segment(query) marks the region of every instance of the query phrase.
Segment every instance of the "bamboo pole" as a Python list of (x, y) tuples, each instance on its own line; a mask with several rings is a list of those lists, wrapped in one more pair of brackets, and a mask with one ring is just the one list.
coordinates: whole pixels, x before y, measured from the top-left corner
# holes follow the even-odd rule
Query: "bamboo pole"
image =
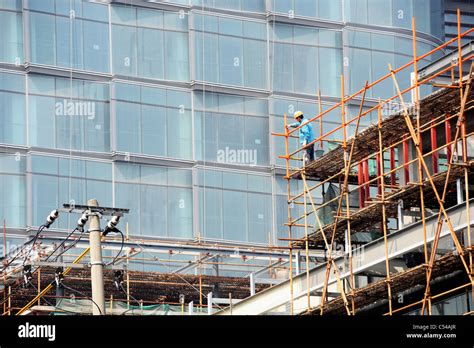
[[(284, 117), (285, 146), (286, 166), (287, 194), (287, 203), (288, 222), (291, 222), (291, 202), (290, 204), (291, 196), (291, 177), (288, 175), (290, 170), (289, 141), (289, 133), (287, 117), (285, 112)], [(294, 315), (294, 305), (293, 273), (293, 257), (292, 244), (290, 240), (288, 244), (289, 252), (289, 265), (290, 295), (290, 315)], [(292, 238), (292, 227), (290, 224), (288, 227), (288, 232), (289, 240), (293, 239)]]
[[(311, 310), (311, 298), (310, 294), (309, 261), (309, 249), (308, 228), (307, 211), (306, 196), (307, 192), (305, 187), (304, 190), (305, 193), (304, 198), (304, 207), (305, 219), (304, 223), (305, 227), (304, 226), (305, 236), (305, 243), (306, 265), (306, 277), (307, 297), (307, 308), (308, 314)], [(305, 178), (305, 174), (302, 174), (302, 177)]]
[[(387, 234), (387, 221), (386, 214), (385, 191), (385, 181), (383, 175), (380, 180), (381, 184), (381, 190), (382, 212), (382, 223), (384, 239), (385, 251), (386, 281), (388, 298), (389, 308), (389, 312), (392, 316), (392, 296), (391, 283), (390, 266), (388, 245)], [(378, 113), (378, 123), (379, 145), (379, 157), (381, 172), (383, 172), (384, 164), (383, 142), (382, 137), (382, 110), (379, 106)]]
[[(412, 19), (412, 30), (413, 58), (414, 77), (415, 95), (416, 124), (417, 128), (418, 142), (421, 146), (422, 142), (421, 128), (420, 121), (420, 92), (418, 80), (417, 46), (416, 20), (414, 16)], [(423, 245), (425, 261), (425, 264), (428, 264), (428, 252), (427, 235), (425, 219), (424, 189), (422, 185), (423, 183), (423, 173), (422, 166), (420, 161), (418, 161), (418, 181), (420, 184), (419, 190), (420, 198), (420, 208), (422, 217), (423, 233), (423, 238), (424, 242)], [(428, 311), (431, 316), (431, 300), (428, 296)], [(429, 283), (428, 272), (428, 268), (426, 268), (426, 277), (427, 283)]]

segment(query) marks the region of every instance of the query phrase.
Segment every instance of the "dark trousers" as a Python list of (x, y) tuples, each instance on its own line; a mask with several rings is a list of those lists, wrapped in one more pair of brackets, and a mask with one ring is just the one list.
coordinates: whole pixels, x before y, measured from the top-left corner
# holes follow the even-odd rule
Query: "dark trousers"
[(314, 144), (311, 144), (313, 145), (307, 147), (305, 150), (304, 161), (305, 163), (309, 163), (313, 161), (314, 161)]

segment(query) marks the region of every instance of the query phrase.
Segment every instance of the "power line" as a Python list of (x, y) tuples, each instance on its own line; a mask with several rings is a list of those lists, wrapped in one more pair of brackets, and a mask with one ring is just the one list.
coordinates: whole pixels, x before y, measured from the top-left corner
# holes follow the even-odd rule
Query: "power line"
[[(81, 315), (82, 313), (75, 312), (64, 309), (61, 308), (56, 305), (53, 304), (47, 300), (45, 296), (42, 297), (42, 298), (48, 305), (53, 307), (61, 311), (62, 311), (73, 314), (77, 315)], [(37, 292), (39, 292), (38, 288), (31, 282), (28, 282), (27, 285), (31, 285)], [(51, 285), (55, 282), (51, 282), (50, 285)]]
[(100, 315), (104, 315), (103, 314), (100, 308), (96, 302), (94, 300), (83, 293), (79, 291), (67, 286), (62, 283), (61, 282), (61, 286), (65, 287), (64, 288), (76, 293), (89, 300), (95, 305), (98, 310), (100, 314)]
[(39, 235), (43, 230), (43, 229), (47, 227), (45, 225), (41, 225), (38, 229), (33, 239), (32, 240), (32, 245), (24, 259), (23, 262), (22, 266), (24, 267), (26, 262), (37, 240)]
[(114, 231), (121, 234), (121, 245), (120, 249), (118, 253), (113, 260), (113, 261), (108, 264), (109, 265), (114, 265), (116, 261), (120, 255), (122, 253), (125, 241), (125, 238), (123, 232), (117, 229), (118, 230)]

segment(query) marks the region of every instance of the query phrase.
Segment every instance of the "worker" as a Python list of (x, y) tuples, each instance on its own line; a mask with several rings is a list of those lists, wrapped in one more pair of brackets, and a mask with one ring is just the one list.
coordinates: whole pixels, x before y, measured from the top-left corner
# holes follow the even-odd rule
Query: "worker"
[[(312, 127), (308, 120), (304, 118), (304, 112), (298, 111), (294, 113), (294, 118), (297, 122), (287, 125), (288, 128), (296, 128), (300, 126), (299, 131), (299, 137), (301, 146), (304, 147), (308, 144), (314, 141), (314, 136), (313, 132)], [(314, 160), (314, 144), (312, 144), (305, 148), (304, 157), (304, 163), (306, 164)]]

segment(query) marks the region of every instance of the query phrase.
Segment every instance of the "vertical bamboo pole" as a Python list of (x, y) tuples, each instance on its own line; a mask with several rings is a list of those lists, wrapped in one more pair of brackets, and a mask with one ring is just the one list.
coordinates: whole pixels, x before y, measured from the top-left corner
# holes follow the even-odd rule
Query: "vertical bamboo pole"
[[(463, 101), (463, 75), (462, 56), (461, 23), (461, 15), (459, 7), (457, 10), (457, 30), (458, 38), (457, 42), (458, 48), (458, 60), (459, 78), (459, 82), (460, 100)], [(470, 222), (469, 195), (469, 170), (465, 165), (464, 170), (466, 212), (467, 222), (467, 242), (469, 247), (471, 247), (471, 229)], [(463, 163), (467, 164), (468, 160), (467, 153), (466, 121), (465, 117), (462, 117), (461, 130), (462, 141), (463, 159)], [(468, 258), (469, 256), (469, 265), (471, 276), (473, 273), (473, 260), (472, 251), (473, 250), (469, 249)], [(474, 300), (474, 281), (471, 277), (472, 300)], [(470, 76), (472, 72), (472, 62), (471, 65)], [(468, 93), (468, 90), (465, 91)]]
[[(323, 121), (321, 116), (319, 119), (320, 137), (320, 148), (323, 149), (324, 149), (323, 144)], [(322, 108), (321, 92), (319, 88), (318, 93), (318, 107), (319, 115), (321, 115), (323, 111)]]
[[(415, 89), (415, 98), (416, 120), (416, 131), (418, 138), (418, 142), (422, 147), (422, 138), (420, 128), (421, 127), (420, 120), (420, 93), (418, 79), (418, 68), (417, 45), (416, 19), (413, 16), (412, 21), (412, 26), (413, 54), (414, 81)], [(421, 162), (421, 158), (418, 161), (418, 172), (420, 199), (420, 209), (422, 217), (424, 248), (425, 265), (429, 264), (428, 263), (428, 251), (427, 236), (425, 216), (424, 191), (423, 186), (423, 170)], [(428, 305), (428, 312), (431, 316), (431, 298), (429, 292), (427, 297)], [(426, 279), (429, 283), (428, 272), (428, 268), (426, 268)], [(429, 287), (429, 284), (426, 285)]]
[[(127, 309), (129, 309), (130, 305), (130, 278), (128, 268), (129, 270), (128, 263), (129, 265), (130, 255), (130, 250), (131, 249), (127, 248), (127, 265), (126, 276), (127, 294), (126, 292), (127, 298)], [(126, 239), (128, 242), (129, 238), (129, 224), (127, 221), (126, 226)]]
[[(38, 268), (37, 277), (37, 295), (39, 295), (41, 291), (41, 268)], [(40, 306), (40, 298), (39, 296), (37, 303), (38, 306)]]
[(113, 294), (111, 294), (110, 297), (110, 302), (109, 307), (110, 313), (108, 314), (113, 315)]
[(392, 298), (391, 281), (390, 266), (388, 245), (387, 232), (387, 222), (386, 211), (385, 192), (384, 167), (383, 141), (382, 140), (382, 112), (381, 103), (379, 99), (378, 116), (378, 125), (379, 147), (379, 156), (378, 156), (381, 175), (380, 181), (381, 189), (382, 213), (382, 226), (384, 238), (385, 250), (386, 281), (388, 298), (389, 310), (389, 315), (392, 315)]
[[(305, 236), (305, 243), (306, 265), (306, 276), (307, 298), (307, 308), (308, 314), (311, 310), (310, 285), (309, 270), (309, 249), (308, 226), (308, 222), (307, 215), (308, 217), (307, 206), (307, 194), (310, 195), (311, 193), (306, 190), (306, 187), (304, 187), (304, 222), (305, 228), (304, 226)], [(303, 173), (301, 177), (305, 178), (305, 173)]]
[(11, 313), (11, 300), (12, 290), (10, 285), (8, 288), (8, 314), (10, 317)]
[(7, 306), (6, 302), (7, 298), (6, 285), (6, 266), (8, 262), (6, 258), (7, 252), (7, 246), (6, 227), (6, 221), (7, 220), (3, 219), (3, 245), (4, 249), (3, 256), (5, 261), (4, 262), (3, 282), (4, 286), (3, 288), (4, 290), (4, 299), (3, 304), (4, 302), (4, 308), (3, 312), (5, 315)]
[(294, 299), (293, 278), (293, 263), (292, 238), (292, 228), (291, 223), (292, 219), (291, 208), (291, 186), (290, 167), (289, 144), (289, 133), (287, 117), (286, 112), (284, 115), (285, 149), (286, 170), (287, 190), (287, 196), (288, 202), (287, 206), (288, 218), (288, 235), (289, 240), (288, 244), (289, 248), (289, 269), (290, 291), (290, 315), (294, 315), (294, 309), (293, 304)]

